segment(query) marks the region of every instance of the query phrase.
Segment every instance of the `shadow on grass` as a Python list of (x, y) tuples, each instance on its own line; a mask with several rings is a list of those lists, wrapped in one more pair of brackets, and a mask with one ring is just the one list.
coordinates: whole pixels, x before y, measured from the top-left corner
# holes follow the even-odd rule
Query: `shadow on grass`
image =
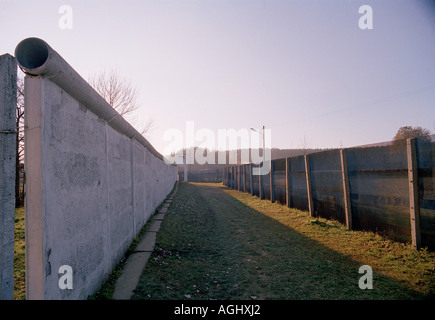
[[(378, 272), (373, 267), (373, 289), (362, 290), (359, 286), (360, 278), (366, 274), (359, 274), (360, 263), (318, 242), (251, 207), (229, 194), (232, 190), (219, 184), (195, 183), (180, 183), (178, 192), (157, 236), (156, 249), (143, 273), (133, 299), (196, 299), (207, 300), (211, 299), (226, 300), (240, 299), (318, 300), (324, 299), (333, 300), (370, 300), (421, 299), (428, 298), (397, 281)], [(318, 221), (312, 223), (326, 229), (335, 229), (328, 224)], [(257, 200), (261, 206), (267, 205), (264, 201)]]

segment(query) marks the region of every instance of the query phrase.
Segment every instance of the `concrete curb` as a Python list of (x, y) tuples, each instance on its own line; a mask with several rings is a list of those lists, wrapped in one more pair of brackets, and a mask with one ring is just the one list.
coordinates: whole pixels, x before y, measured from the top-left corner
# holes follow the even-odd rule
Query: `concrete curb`
[(131, 298), (138, 283), (141, 275), (154, 249), (157, 233), (159, 230), (164, 217), (171, 202), (178, 189), (178, 182), (176, 185), (172, 193), (167, 198), (164, 205), (155, 216), (154, 220), (148, 229), (143, 235), (140, 241), (132, 253), (127, 260), (121, 275), (116, 281), (115, 288), (112, 298), (114, 300), (127, 300)]
[(137, 284), (144, 267), (146, 264), (152, 252), (133, 252), (127, 260), (126, 265), (121, 276), (118, 279), (116, 283), (115, 290), (111, 299), (118, 300), (130, 299)]

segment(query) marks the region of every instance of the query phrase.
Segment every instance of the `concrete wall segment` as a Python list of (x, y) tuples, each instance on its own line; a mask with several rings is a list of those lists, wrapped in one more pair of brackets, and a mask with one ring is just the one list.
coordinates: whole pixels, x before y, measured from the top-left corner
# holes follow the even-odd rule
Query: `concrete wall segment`
[[(165, 165), (162, 156), (135, 134), (135, 130), (126, 122), (121, 124), (130, 126), (127, 131), (108, 122), (109, 116), (102, 114), (106, 109), (92, 108), (92, 100), (97, 94), (91, 92), (85, 106), (81, 97), (72, 95), (75, 91), (62, 86), (66, 76), (71, 75), (69, 86), (77, 89), (81, 85), (73, 83), (77, 80), (71, 71), (49, 77), (46, 72), (41, 76), (29, 75), (25, 77), (26, 131), (26, 172), (27, 176), (26, 195), (26, 253), (27, 299), (84, 299), (96, 291), (123, 255), (134, 238), (158, 205), (172, 189), (176, 178), (176, 167)], [(63, 265), (69, 265), (73, 271), (73, 289), (62, 289), (59, 285), (59, 268)], [(49, 53), (60, 61), (64, 61), (55, 53)]]
[(14, 227), (15, 205), (15, 183), (16, 161), (16, 127), (15, 123), (17, 83), (17, 64), (15, 58), (8, 54), (0, 55), (0, 300), (9, 300), (13, 299), (13, 291), (14, 283), (13, 272), (14, 250)]

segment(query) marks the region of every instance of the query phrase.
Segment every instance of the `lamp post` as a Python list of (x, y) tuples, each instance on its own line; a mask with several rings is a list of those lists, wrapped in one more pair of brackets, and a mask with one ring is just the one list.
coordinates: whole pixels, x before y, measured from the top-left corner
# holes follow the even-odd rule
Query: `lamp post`
[[(262, 135), (262, 142), (263, 160), (263, 164), (265, 160), (265, 127), (263, 124), (262, 129), (261, 133), (260, 131), (253, 128), (251, 128), (251, 130), (259, 133)], [(263, 175), (259, 174), (259, 195), (260, 199), (264, 199), (263, 185), (262, 176)]]
[(263, 155), (263, 159), (264, 161), (265, 153), (265, 127), (263, 124), (262, 129), (261, 133), (260, 131), (253, 128), (249, 128), (253, 131), (257, 132), (262, 135), (262, 147)]

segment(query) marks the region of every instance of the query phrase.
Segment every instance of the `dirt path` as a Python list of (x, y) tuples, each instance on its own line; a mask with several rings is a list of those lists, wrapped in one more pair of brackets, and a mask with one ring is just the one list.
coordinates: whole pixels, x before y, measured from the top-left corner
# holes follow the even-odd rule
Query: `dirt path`
[[(273, 218), (274, 214), (280, 215), (280, 219), (297, 220), (299, 213), (293, 213), (284, 206), (275, 204), (226, 188), (220, 184), (192, 183), (181, 183), (177, 194), (168, 210), (157, 237), (155, 250), (143, 273), (133, 299), (286, 299), (410, 299), (418, 297), (416, 293), (395, 280), (375, 273), (373, 281), (375, 285), (372, 290), (362, 290), (359, 286), (359, 280), (362, 275), (358, 271), (361, 263), (323, 245), (300, 232)], [(275, 212), (270, 216), (263, 213), (263, 209)], [(325, 224), (324, 230), (336, 227)]]

